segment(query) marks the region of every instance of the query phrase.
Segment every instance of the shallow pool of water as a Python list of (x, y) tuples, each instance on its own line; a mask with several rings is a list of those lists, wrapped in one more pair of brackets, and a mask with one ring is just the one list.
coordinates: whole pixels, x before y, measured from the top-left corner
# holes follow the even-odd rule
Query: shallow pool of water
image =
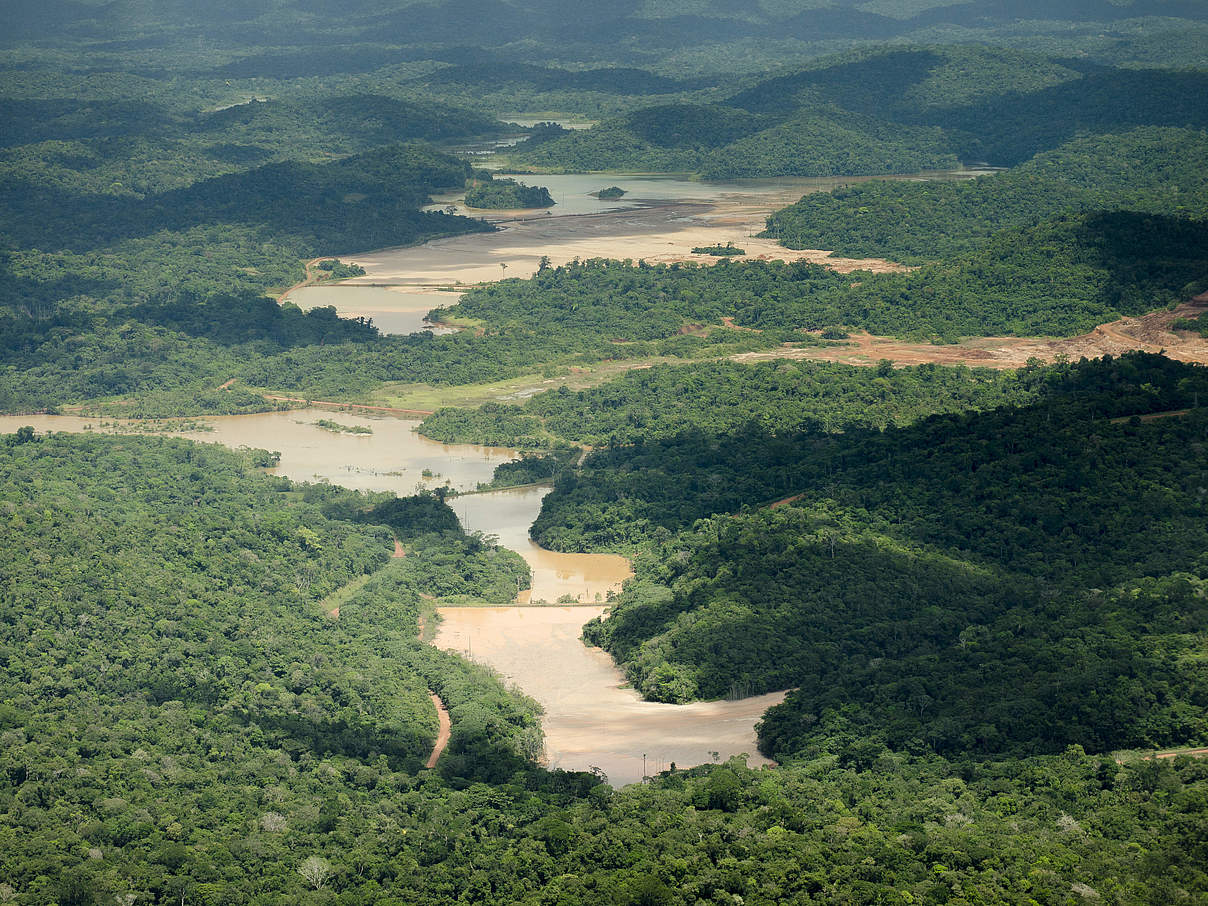
[[(332, 305), (341, 318), (369, 318), (382, 334), (403, 335), (427, 331), (438, 334), (454, 332), (451, 329), (429, 324), (425, 317), (434, 308), (454, 304), (459, 295), (442, 292), (409, 292), (389, 287), (367, 286), (323, 285), (301, 287), (289, 293), (285, 299), (304, 310)], [(349, 263), (355, 263), (355, 258), (348, 258)]]

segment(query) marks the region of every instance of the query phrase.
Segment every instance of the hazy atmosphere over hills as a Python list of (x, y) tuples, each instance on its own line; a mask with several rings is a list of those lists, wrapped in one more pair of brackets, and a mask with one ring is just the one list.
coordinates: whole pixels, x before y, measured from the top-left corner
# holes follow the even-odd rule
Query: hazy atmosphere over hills
[(21, 906), (561, 904), (968, 904), (1208, 904), (1208, 3), (1197, 0), (764, 0), (743, 6), (708, 0), (219, 0), (8, 0), (0, 39), (0, 902)]

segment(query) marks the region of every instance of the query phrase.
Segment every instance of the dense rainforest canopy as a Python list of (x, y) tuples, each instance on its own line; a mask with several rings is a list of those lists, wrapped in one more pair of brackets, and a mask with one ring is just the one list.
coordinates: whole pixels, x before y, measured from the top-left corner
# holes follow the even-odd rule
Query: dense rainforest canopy
[(1208, 114), (1198, 99), (1208, 86), (1208, 72), (1117, 69), (994, 49), (969, 47), (896, 47), (856, 51), (815, 61), (800, 71), (767, 79), (708, 106), (683, 102), (640, 108), (606, 120), (594, 128), (519, 147), (512, 159), (530, 166), (569, 171), (619, 169), (699, 172), (709, 178), (877, 174), (953, 168), (960, 162), (1012, 166), (1085, 133), (1119, 132), (1138, 127), (1176, 127), (1203, 130)]
[[(1071, 747), (1056, 756), (950, 761), (859, 734), (860, 714), (849, 714), (829, 743), (814, 733), (803, 755), (775, 772), (753, 772), (737, 763), (666, 775), (649, 785), (614, 793), (590, 775), (547, 774), (524, 761), (540, 743), (532, 707), (481, 670), (414, 640), (423, 594), (437, 591), (411, 564), (456, 538), (436, 501), (373, 501), (329, 487), (301, 487), (255, 474), (241, 455), (190, 442), (151, 438), (47, 437), (21, 431), (0, 445), (0, 486), (11, 578), (4, 590), (0, 797), (5, 843), (0, 861), (6, 898), (21, 903), (179, 902), (324, 903), (516, 902), (688, 903), (738, 895), (753, 904), (828, 901), (837, 890), (856, 903), (892, 896), (951, 901), (958, 889), (1001, 901), (1030, 897), (1059, 902), (1074, 885), (1117, 902), (1166, 903), (1181, 891), (1203, 891), (1203, 842), (1197, 830), (1208, 775), (1192, 760), (1118, 764)], [(1129, 594), (1129, 613), (1162, 616), (1134, 646), (1180, 631), (1196, 586), (1148, 588), (1144, 612)], [(437, 772), (416, 771), (434, 729), (427, 689), (437, 690), (453, 712), (454, 738)], [(379, 519), (401, 535), (416, 556), (388, 561), (391, 534)], [(978, 647), (996, 644), (989, 632), (967, 633), (974, 672)], [(951, 592), (975, 593), (982, 581), (973, 574)], [(778, 739), (790, 739), (792, 724), (777, 716)], [(1177, 618), (1161, 596), (1184, 602)], [(1053, 867), (1037, 875), (1037, 859), (1052, 859)], [(1004, 594), (982, 585), (983, 602)], [(1135, 865), (1138, 844), (1151, 858)], [(1096, 647), (1070, 656), (1101, 657)]]
[[(601, 775), (543, 769), (540, 706), (487, 669), (429, 645), (438, 605), (508, 604), (532, 579), (520, 555), (463, 528), (441, 494), (368, 494), (263, 475), (276, 455), (159, 437), (17, 433), (0, 437), (0, 901), (25, 906), (482, 904), (648, 906), (827, 904), (1208, 904), (1208, 764), (1153, 752), (1208, 745), (1205, 369), (1150, 354), (1007, 370), (793, 362), (796, 354), (852, 354), (857, 330), (944, 344), (965, 337), (1063, 335), (1183, 303), (1208, 288), (1207, 12), (1194, 0), (829, 0), (553, 2), (549, 0), (226, 0), (216, 3), (11, 0), (0, 46), (0, 412), (67, 408), (144, 417), (252, 412), (290, 404), (264, 395), (366, 401), (399, 387), (427, 387), (443, 407), (421, 429), (434, 439), (525, 447), (487, 487), (553, 483), (534, 535), (550, 548), (628, 553), (636, 574), (584, 636), (609, 651), (639, 694), (667, 703), (792, 689), (758, 726), (758, 746), (780, 765), (751, 771), (738, 756), (614, 791)], [(276, 301), (297, 283), (358, 277), (363, 252), (493, 229), (429, 202), (468, 185), (488, 208), (548, 203), (540, 171), (667, 170), (709, 177), (906, 174), (966, 163), (1006, 168), (975, 179), (876, 181), (811, 194), (769, 218), (765, 235), (786, 245), (889, 260), (878, 273), (725, 256), (712, 267), (585, 259), (475, 288), (434, 314), (460, 332), (386, 337), (368, 320)], [(500, 150), (529, 186), (489, 177), (482, 154)], [(428, 769), (439, 726), (433, 693), (451, 713), (450, 745)], [(1186, 307), (1172, 328), (1200, 335), (1207, 319)]]

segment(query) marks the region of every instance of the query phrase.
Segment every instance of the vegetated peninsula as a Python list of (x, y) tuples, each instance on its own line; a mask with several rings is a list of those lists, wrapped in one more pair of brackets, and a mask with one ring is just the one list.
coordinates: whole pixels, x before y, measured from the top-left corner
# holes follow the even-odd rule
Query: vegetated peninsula
[(465, 202), (467, 207), (481, 209), (528, 209), (552, 207), (555, 203), (547, 188), (543, 187), (528, 186), (509, 178), (479, 181), (466, 191)]

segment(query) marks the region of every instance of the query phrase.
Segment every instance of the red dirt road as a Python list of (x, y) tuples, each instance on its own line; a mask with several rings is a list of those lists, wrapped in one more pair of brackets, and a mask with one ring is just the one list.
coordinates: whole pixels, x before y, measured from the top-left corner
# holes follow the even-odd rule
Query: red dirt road
[(434, 768), (449, 742), (451, 734), (451, 719), (448, 711), (443, 702), (436, 693), (431, 693), (431, 698), (438, 714), (439, 730), (436, 742), (426, 764), (427, 769)]
[(1165, 751), (1156, 753), (1151, 757), (1159, 759), (1168, 759), (1183, 755), (1199, 757), (1208, 756), (1208, 748), (1198, 748), (1196, 749), (1188, 749)]

